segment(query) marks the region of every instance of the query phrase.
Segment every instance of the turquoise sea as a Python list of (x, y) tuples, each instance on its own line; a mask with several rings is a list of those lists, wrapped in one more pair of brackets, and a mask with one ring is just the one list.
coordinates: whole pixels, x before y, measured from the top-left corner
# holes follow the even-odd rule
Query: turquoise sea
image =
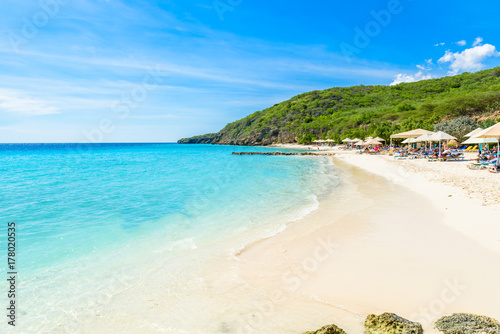
[[(317, 207), (319, 199), (340, 182), (330, 171), (333, 167), (327, 158), (284, 156), (233, 156), (232, 151), (277, 151), (275, 148), (164, 144), (1, 144), (0, 149), (0, 211), (2, 236), (6, 235), (7, 222), (15, 221), (17, 228), (17, 270), (19, 274), (19, 327), (27, 333), (75, 332), (118, 294), (140, 281), (156, 268), (172, 267), (172, 271), (190, 273), (185, 269), (194, 264), (181, 261), (183, 252), (195, 252), (198, 259), (209, 257), (210, 246), (216, 244), (223, 248), (227, 240), (242, 240), (241, 247), (260, 238), (266, 238), (280, 232), (289, 224)], [(0, 242), (5, 250), (6, 237), (1, 237)], [(176, 290), (173, 285), (158, 288)], [(2, 266), (2, 279), (6, 268)]]

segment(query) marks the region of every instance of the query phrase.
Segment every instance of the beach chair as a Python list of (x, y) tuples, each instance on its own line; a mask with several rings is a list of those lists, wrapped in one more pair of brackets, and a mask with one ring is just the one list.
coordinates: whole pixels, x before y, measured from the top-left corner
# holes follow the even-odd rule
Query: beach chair
[(427, 155), (427, 161), (431, 162), (438, 161), (439, 161), (440, 158), (439, 157), (435, 157), (432, 155)]
[(465, 157), (463, 153), (459, 152), (461, 153), (453, 153), (450, 155), (442, 158), (446, 161), (457, 161), (464, 160)]
[(395, 152), (394, 148), (389, 148), (391, 149), (386, 150), (382, 153), (387, 154), (390, 156), (394, 155), (394, 150)]
[(497, 165), (495, 164), (490, 163), (486, 162), (476, 162), (478, 163), (473, 163), (467, 164), (467, 167), (472, 170), (482, 170), (487, 169), (491, 166)]
[(403, 159), (408, 159), (408, 158), (410, 155), (410, 153), (406, 152), (408, 153), (400, 154), (396, 154), (394, 155), (394, 159), (402, 160)]

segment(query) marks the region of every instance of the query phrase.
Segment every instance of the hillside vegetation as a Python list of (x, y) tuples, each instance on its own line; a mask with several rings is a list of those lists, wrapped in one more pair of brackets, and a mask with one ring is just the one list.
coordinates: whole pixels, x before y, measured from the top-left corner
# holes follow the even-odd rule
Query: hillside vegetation
[(473, 73), (464, 73), (460, 75), (410, 83), (404, 83), (394, 86), (366, 86), (340, 87), (300, 94), (290, 99), (226, 125), (219, 133), (181, 139), (179, 143), (205, 143), (239, 145), (267, 145), (276, 143), (309, 142), (317, 138), (326, 139), (331, 138), (338, 142), (344, 137), (356, 137), (377, 136), (387, 139), (393, 132), (422, 128), (432, 130), (437, 123), (465, 116), (471, 118), (476, 122), (485, 122), (491, 125), (500, 114), (500, 67)]

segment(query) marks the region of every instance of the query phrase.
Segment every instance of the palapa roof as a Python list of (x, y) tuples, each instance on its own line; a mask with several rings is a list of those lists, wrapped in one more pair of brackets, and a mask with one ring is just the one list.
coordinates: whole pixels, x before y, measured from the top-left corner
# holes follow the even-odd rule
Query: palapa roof
[(426, 130), (422, 129), (416, 129), (414, 130), (408, 131), (391, 135), (390, 137), (393, 138), (417, 138), (424, 134), (428, 133), (433, 134), (433, 132), (431, 131)]
[(431, 136), (430, 135), (429, 140), (434, 141), (448, 140), (457, 139), (457, 138), (453, 136), (442, 131), (438, 131)]
[(480, 128), (480, 127), (470, 132), (463, 137), (472, 137), (478, 134), (483, 131), (484, 131), (484, 129)]
[(473, 138), (495, 138), (500, 139), (500, 123), (498, 123), (492, 126), (473, 136)]

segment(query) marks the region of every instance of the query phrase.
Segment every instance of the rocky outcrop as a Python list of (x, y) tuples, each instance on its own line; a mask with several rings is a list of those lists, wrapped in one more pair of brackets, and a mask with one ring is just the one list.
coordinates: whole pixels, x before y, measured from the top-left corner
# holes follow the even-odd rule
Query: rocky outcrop
[(304, 334), (346, 334), (346, 332), (340, 328), (335, 325), (331, 324), (333, 325), (329, 325), (322, 327), (322, 328), (315, 331), (310, 331), (302, 333)]
[(278, 144), (295, 143), (297, 140), (296, 135), (289, 132), (278, 129), (270, 129), (266, 128), (262, 129), (258, 132), (249, 133), (245, 135), (239, 135), (235, 137), (227, 133), (223, 130), (217, 134), (212, 143), (214, 144), (229, 145), (256, 146), (265, 146), (274, 144)]
[(176, 143), (183, 144), (212, 144), (214, 139), (214, 137), (206, 136), (208, 137), (201, 137), (185, 138), (178, 140), (178, 142)]
[(233, 135), (223, 129), (219, 133), (180, 139), (177, 143), (181, 144), (211, 144), (228, 145), (251, 146), (266, 146), (274, 144), (280, 144), (295, 143), (297, 140), (295, 134), (279, 129), (264, 129), (256, 133), (252, 132), (245, 135)]
[(500, 323), (495, 319), (484, 316), (462, 313), (458, 313), (449, 316), (445, 316), (439, 319), (435, 324), (436, 328), (445, 334), (500, 334)]
[(414, 322), (408, 320), (398, 316), (392, 313), (384, 313), (378, 316), (373, 314), (367, 316), (365, 322), (365, 326), (366, 334), (420, 334), (424, 332), (420, 323)]

